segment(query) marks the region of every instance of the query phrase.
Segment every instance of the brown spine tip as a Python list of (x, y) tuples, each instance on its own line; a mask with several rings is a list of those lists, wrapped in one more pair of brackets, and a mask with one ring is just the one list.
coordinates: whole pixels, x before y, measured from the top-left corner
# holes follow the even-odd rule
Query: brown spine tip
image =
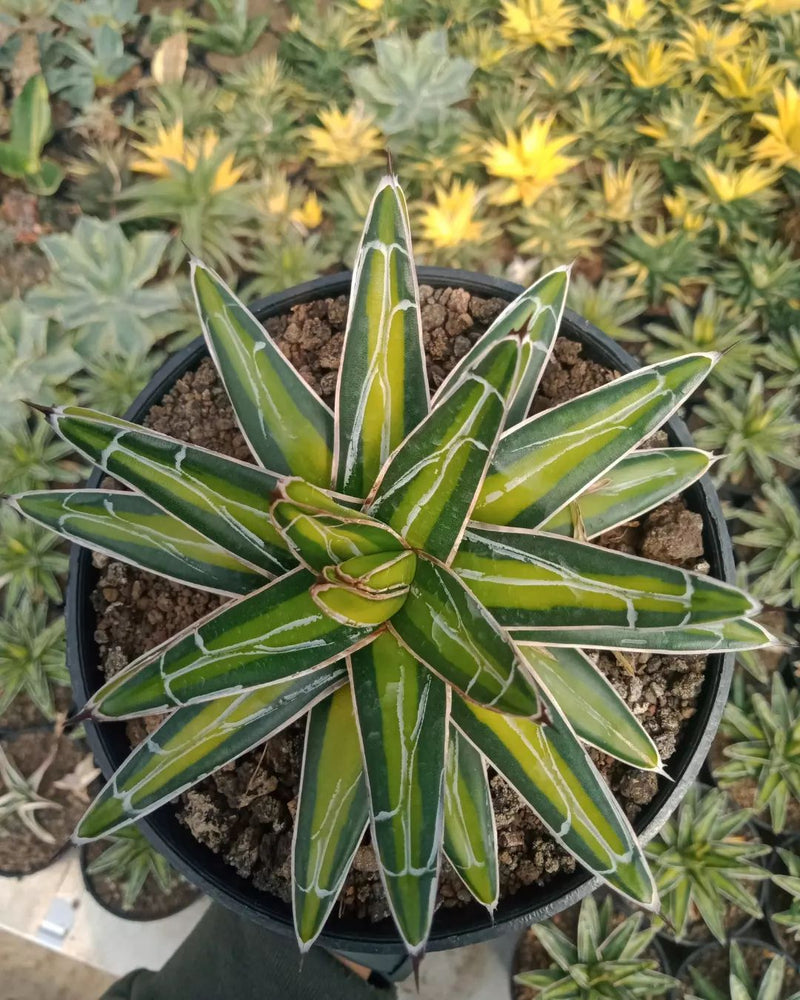
[(383, 149), (387, 160), (387, 171), (391, 176), (395, 176), (391, 152), (388, 146)]
[(95, 716), (91, 707), (85, 706), (82, 710), (67, 719), (65, 724), (71, 727), (82, 723), (86, 721), (95, 721)]
[(53, 407), (48, 406), (36, 403), (32, 401), (23, 399), (22, 402), (29, 407), (47, 416), (49, 416), (55, 412)]
[(411, 960), (415, 984), (416, 992), (419, 993), (420, 987), (419, 970), (424, 956), (424, 952), (419, 954), (415, 954), (411, 956)]

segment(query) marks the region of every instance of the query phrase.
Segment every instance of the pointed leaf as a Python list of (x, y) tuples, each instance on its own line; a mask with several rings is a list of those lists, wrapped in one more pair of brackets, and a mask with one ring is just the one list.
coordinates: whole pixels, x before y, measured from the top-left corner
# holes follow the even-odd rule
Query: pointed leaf
[(333, 416), (330, 410), (305, 382), (257, 320), (215, 272), (197, 260), (192, 260), (192, 280), (196, 303), (210, 352), (233, 405), (241, 429), (254, 454), (264, 467), (280, 474), (296, 475), (320, 486), (330, 486), (333, 443)]
[(622, 459), (576, 498), (542, 525), (542, 530), (556, 534), (573, 535), (576, 512), (580, 518), (587, 538), (591, 538), (628, 521), (633, 520), (681, 492), (707, 472), (714, 460), (714, 456), (694, 448), (671, 448), (659, 450), (637, 450)]
[(390, 627), (414, 656), (469, 698), (495, 710), (523, 716), (539, 715), (539, 700), (515, 645), (487, 611), (451, 571), (419, 554), (417, 561), (417, 570), (404, 604), (392, 617)]
[(307, 725), (300, 793), (294, 830), (292, 862), (294, 924), (301, 950), (307, 950), (321, 931), (335, 903), (368, 823), (368, 801), (362, 766), (362, 756), (351, 693), (349, 685), (338, 690), (312, 709)]
[(752, 620), (739, 618), (723, 622), (664, 629), (630, 629), (626, 627), (562, 628), (523, 628), (511, 630), (516, 642), (581, 648), (622, 649), (637, 652), (678, 653), (706, 653), (753, 649), (775, 644), (775, 639), (761, 626)]
[(355, 585), (323, 582), (314, 584), (311, 589), (312, 598), (318, 607), (328, 616), (345, 625), (376, 627), (384, 623), (403, 607), (408, 591), (407, 587), (383, 593), (367, 592)]
[(387, 176), (380, 182), (370, 206), (355, 263), (336, 399), (337, 426), (335, 480), (340, 491), (365, 498), (390, 454), (427, 415), (429, 407), (427, 381), (422, 344), (419, 299), (405, 197), (395, 177)]
[(86, 706), (96, 717), (117, 718), (157, 712), (235, 692), (274, 683), (325, 665), (369, 639), (372, 630), (339, 624), (323, 614), (308, 592), (315, 578), (305, 569), (297, 569), (253, 594), (228, 605), (140, 657), (100, 688)]
[(433, 915), (443, 827), (443, 795), (449, 695), (445, 685), (409, 655), (388, 632), (382, 634), (367, 648), (355, 652), (351, 658), (351, 682), (362, 741), (364, 766), (369, 790), (372, 836), (392, 915), (411, 955), (423, 951)]
[(701, 383), (715, 362), (716, 355), (696, 354), (646, 367), (548, 410), (507, 431), (500, 440), (473, 514), (475, 521), (532, 528), (540, 526), (661, 425)]
[(547, 706), (553, 723), (544, 725), (531, 720), (501, 715), (454, 696), (452, 706), (452, 721), (527, 802), (554, 836), (582, 865), (601, 877), (611, 886), (642, 905), (652, 907), (656, 900), (655, 886), (641, 849), (622, 810), (555, 705), (551, 703)]
[(400, 533), (411, 547), (423, 549), (435, 557), (447, 561), (456, 547), (472, 508), (505, 414), (505, 401), (514, 381), (519, 353), (517, 342), (507, 339), (489, 348), (473, 371), (407, 438), (388, 461), (372, 495), (365, 506), (368, 513), (384, 521)]
[(756, 612), (759, 606), (734, 586), (689, 571), (566, 538), (523, 530), (470, 528), (465, 535), (453, 568), (481, 602), (494, 614), (501, 626), (515, 629), (612, 626), (627, 627), (631, 632), (651, 628), (661, 629), (738, 617)]
[(277, 484), (276, 476), (255, 467), (173, 439), (120, 419), (79, 407), (63, 407), (50, 412), (49, 420), (55, 431), (106, 472), (140, 492), (159, 506), (242, 560), (268, 572), (278, 574), (292, 568), (296, 563), (269, 517), (270, 496)]
[(505, 423), (508, 428), (525, 419), (531, 406), (540, 379), (551, 353), (560, 324), (566, 299), (569, 280), (569, 267), (559, 267), (539, 279), (507, 306), (450, 373), (439, 389), (434, 401), (435, 405), (453, 389), (474, 366), (487, 346), (511, 335), (516, 336), (521, 343), (521, 363), (516, 385)]
[(212, 541), (146, 499), (130, 491), (77, 490), (39, 491), (11, 497), (9, 502), (24, 515), (57, 532), (69, 540), (158, 574), (192, 586), (219, 593), (246, 594), (263, 585), (265, 578)]
[(220, 697), (205, 703), (179, 709), (133, 751), (92, 804), (77, 827), (76, 838), (90, 840), (108, 834), (146, 815), (224, 765), (240, 756), (293, 721), (318, 700), (346, 681), (345, 663), (341, 662), (308, 675), (249, 692)]
[(43, 146), (52, 134), (51, 112), (48, 89), (44, 76), (37, 74), (28, 79), (12, 106), (10, 123), (12, 146), (24, 153), (26, 169), (26, 173), (36, 173), (40, 165), (40, 156)]
[(450, 863), (475, 898), (490, 909), (494, 908), (498, 900), (499, 884), (496, 827), (484, 758), (455, 728), (451, 727), (445, 779), (444, 828), (444, 850)]
[(520, 652), (536, 679), (558, 706), (580, 739), (616, 758), (641, 769), (659, 769), (661, 764), (657, 748), (638, 720), (610, 683), (584, 653), (577, 649), (557, 648), (549, 649), (532, 646), (519, 646)]

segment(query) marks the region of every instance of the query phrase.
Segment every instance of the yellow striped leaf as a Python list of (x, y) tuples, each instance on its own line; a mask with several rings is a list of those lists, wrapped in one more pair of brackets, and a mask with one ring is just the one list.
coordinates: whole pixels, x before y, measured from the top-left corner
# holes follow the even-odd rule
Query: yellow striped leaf
[(381, 181), (372, 200), (355, 263), (336, 401), (337, 422), (335, 483), (339, 489), (354, 496), (365, 497), (392, 451), (411, 433), (428, 412), (429, 401), (422, 343), (418, 293), (406, 202), (396, 178), (388, 175)]
[(657, 899), (656, 889), (641, 848), (622, 810), (555, 705), (548, 704), (549, 724), (503, 715), (470, 703), (456, 696), (452, 705), (452, 721), (525, 800), (557, 840), (589, 871), (600, 876), (612, 887), (643, 906), (653, 907)]
[(363, 760), (369, 792), (372, 838), (392, 915), (409, 952), (418, 956), (424, 949), (433, 915), (443, 827), (443, 789), (448, 718), (448, 693), (445, 685), (421, 665), (388, 633), (382, 633), (369, 647), (356, 651), (351, 658), (351, 682), (363, 749)]
[(253, 594), (228, 605), (140, 657), (102, 686), (85, 707), (93, 717), (118, 718), (158, 712), (277, 682), (326, 665), (369, 639), (372, 629), (341, 624), (324, 615), (309, 593), (316, 577), (304, 569), (297, 569)]
[(12, 497), (8, 501), (23, 514), (74, 542), (182, 583), (217, 593), (246, 594), (264, 585), (265, 577), (201, 534), (141, 496), (127, 491), (93, 490), (34, 491)]
[(392, 617), (390, 627), (412, 654), (470, 699), (497, 711), (526, 716), (537, 716), (540, 710), (539, 700), (514, 642), (453, 572), (419, 554), (415, 576), (403, 605)]
[(350, 687), (345, 685), (312, 709), (307, 724), (300, 793), (294, 830), (292, 862), (294, 924), (301, 950), (306, 951), (319, 935), (335, 903), (368, 823), (368, 801), (362, 766), (362, 756)]
[(482, 756), (455, 728), (451, 726), (445, 780), (444, 839), (443, 843), (445, 854), (455, 870), (474, 897), (492, 911), (498, 900), (499, 882), (495, 819), (489, 788), (485, 761)]
[(640, 516), (677, 495), (707, 472), (715, 460), (712, 454), (693, 448), (670, 448), (657, 450), (637, 450), (619, 461), (568, 505), (562, 508), (542, 525), (542, 531), (573, 536), (576, 519), (582, 524), (587, 538), (592, 538), (610, 529)]
[(658, 770), (662, 767), (657, 748), (638, 720), (614, 688), (583, 652), (577, 649), (563, 648), (550, 649), (533, 646), (520, 646), (520, 652), (537, 681), (557, 705), (580, 739), (614, 757), (640, 769)]
[(521, 530), (472, 528), (466, 534), (453, 567), (478, 600), (492, 612), (501, 626), (513, 629), (557, 628), (613, 626), (628, 629), (632, 638), (642, 630), (678, 627), (747, 616), (757, 611), (759, 606), (734, 586), (689, 571), (566, 538)]
[(210, 352), (233, 406), (241, 429), (253, 453), (264, 467), (280, 474), (296, 475), (318, 485), (329, 487), (331, 480), (334, 418), (330, 410), (313, 391), (284, 356), (258, 321), (215, 272), (197, 260), (192, 260), (192, 281), (196, 303)]
[(344, 663), (340, 662), (309, 675), (249, 692), (230, 695), (197, 705), (179, 709), (133, 751), (95, 800), (79, 823), (76, 833), (77, 840), (90, 840), (108, 834), (146, 815), (227, 763), (237, 758), (293, 721), (317, 701), (345, 682), (347, 675)]
[(777, 640), (758, 623), (748, 619), (738, 618), (722, 622), (662, 629), (650, 629), (607, 626), (594, 627), (513, 629), (512, 634), (517, 642), (544, 644), (552, 646), (629, 650), (633, 652), (678, 653), (707, 653), (750, 650), (778, 644)]
[(693, 354), (640, 369), (610, 383), (546, 411), (507, 431), (500, 439), (473, 515), (474, 520), (492, 524), (537, 528), (604, 474), (610, 467), (659, 427), (701, 383), (716, 361), (716, 355)]
[(80, 407), (64, 407), (51, 411), (48, 419), (56, 432), (106, 472), (140, 492), (163, 509), (249, 564), (276, 575), (297, 565), (269, 516), (270, 495), (278, 484), (275, 476), (248, 464), (173, 439), (120, 419)]
[(365, 506), (366, 512), (386, 522), (411, 545), (447, 562), (455, 549), (473, 505), (504, 418), (506, 399), (513, 386), (520, 348), (514, 339), (505, 339), (489, 348), (473, 370), (429, 415), (395, 452), (385, 467), (373, 494)]

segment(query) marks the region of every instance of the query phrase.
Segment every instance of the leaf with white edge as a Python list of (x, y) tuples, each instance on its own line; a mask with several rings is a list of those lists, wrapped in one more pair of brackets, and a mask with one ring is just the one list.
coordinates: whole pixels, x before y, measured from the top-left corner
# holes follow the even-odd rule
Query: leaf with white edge
[(484, 758), (455, 728), (451, 726), (445, 778), (444, 835), (443, 843), (445, 854), (455, 870), (474, 897), (492, 911), (496, 905), (499, 889), (497, 842), (494, 814)]
[(408, 587), (383, 593), (367, 592), (357, 586), (327, 582), (314, 584), (311, 589), (312, 598), (319, 608), (332, 619), (345, 625), (377, 627), (385, 622), (401, 609), (408, 593)]
[(75, 835), (78, 840), (89, 840), (106, 835), (146, 815), (227, 763), (237, 758), (286, 726), (308, 710), (314, 703), (345, 683), (348, 675), (343, 661), (305, 676), (248, 692), (216, 698), (212, 701), (179, 709), (137, 746), (94, 801), (80, 822)]
[(566, 628), (609, 626), (628, 629), (632, 638), (642, 630), (681, 627), (746, 616), (758, 611), (758, 605), (735, 586), (689, 571), (571, 539), (523, 530), (477, 528), (467, 530), (453, 567), (478, 600), (491, 611), (501, 626), (511, 629)]
[(368, 513), (384, 521), (401, 534), (408, 544), (444, 561), (448, 560), (456, 548), (475, 501), (505, 415), (506, 400), (513, 385), (518, 364), (519, 348), (516, 340), (506, 339), (488, 348), (473, 370), (428, 416), (398, 448), (388, 461), (365, 508)]
[(20, 513), (72, 541), (157, 574), (204, 590), (226, 594), (247, 594), (264, 585), (265, 577), (207, 538), (145, 498), (130, 491), (82, 490), (39, 491), (13, 496), (8, 500)]
[(677, 653), (708, 653), (749, 650), (780, 644), (759, 623), (740, 618), (722, 622), (664, 629), (631, 629), (623, 627), (512, 629), (511, 634), (518, 643), (532, 643), (568, 647), (628, 650), (632, 652)]
[(275, 476), (254, 466), (176, 440), (126, 421), (84, 408), (63, 406), (50, 412), (47, 418), (57, 433), (110, 475), (137, 490), (160, 507), (249, 564), (276, 575), (293, 568), (297, 564), (269, 516), (270, 496), (278, 482)]
[(534, 416), (502, 434), (473, 513), (473, 520), (491, 524), (537, 528), (582, 492), (662, 424), (701, 383), (716, 362), (717, 355), (695, 354), (645, 367)]
[(650, 737), (614, 688), (587, 656), (579, 649), (559, 648), (549, 649), (531, 646), (519, 646), (520, 652), (537, 681), (557, 705), (579, 738), (607, 754), (640, 769), (660, 770), (661, 762), (658, 750)]
[(372, 629), (344, 625), (323, 614), (309, 593), (316, 577), (304, 569), (297, 569), (251, 595), (226, 606), (136, 659), (124, 670), (105, 683), (85, 706), (94, 718), (124, 718), (166, 710), (270, 684), (325, 666), (370, 639)]
[(541, 708), (536, 690), (530, 680), (518, 650), (507, 634), (452, 571), (419, 553), (415, 576), (404, 604), (393, 616), (389, 626), (414, 656), (469, 698), (494, 710), (524, 716), (537, 716)]
[(321, 486), (330, 486), (333, 449), (334, 425), (333, 414), (290, 363), (258, 321), (215, 272), (198, 261), (192, 260), (192, 281), (196, 303), (210, 352), (230, 398), (241, 429), (253, 453), (263, 466), (280, 474), (295, 475)]
[(612, 528), (636, 518), (677, 495), (707, 472), (715, 460), (715, 456), (695, 448), (671, 448), (656, 450), (637, 450), (619, 461), (567, 506), (563, 507), (541, 526), (543, 531), (573, 536), (576, 511), (582, 523), (587, 538), (592, 538)]
[(521, 346), (521, 363), (516, 385), (504, 426), (511, 427), (525, 419), (531, 406), (538, 385), (556, 339), (566, 301), (570, 267), (559, 267), (540, 278), (506, 307), (445, 379), (434, 398), (435, 406), (462, 380), (466, 372), (472, 369), (488, 345), (512, 335), (519, 339)]
[(307, 951), (321, 931), (335, 903), (368, 823), (368, 801), (362, 765), (362, 756), (350, 685), (340, 689), (313, 708), (307, 723), (300, 792), (294, 831), (292, 856), (293, 912), (296, 935), (302, 951)]
[(351, 655), (351, 681), (363, 752), (363, 760), (369, 793), (372, 838), (392, 915), (411, 955), (423, 952), (433, 915), (438, 876), (443, 823), (443, 789), (448, 723), (449, 690), (441, 681), (422, 666), (388, 633), (380, 634), (371, 645)]
[(645, 907), (654, 907), (657, 900), (655, 884), (635, 835), (619, 805), (555, 704), (548, 704), (549, 724), (540, 724), (532, 720), (505, 716), (454, 697), (452, 705), (452, 721), (531, 807), (557, 840), (588, 870), (600, 876), (613, 888)]
[(385, 176), (379, 184), (369, 209), (354, 268), (342, 360), (339, 370), (336, 399), (337, 429), (334, 478), (339, 490), (364, 498), (391, 453), (428, 414), (429, 402), (422, 341), (418, 291), (405, 198), (395, 176)]

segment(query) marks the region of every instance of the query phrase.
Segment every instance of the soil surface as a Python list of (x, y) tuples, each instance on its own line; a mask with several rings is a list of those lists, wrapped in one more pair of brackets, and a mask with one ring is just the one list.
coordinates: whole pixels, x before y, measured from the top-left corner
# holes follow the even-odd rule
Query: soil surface
[[(55, 838), (55, 844), (48, 844), (38, 839), (15, 817), (10, 817), (6, 826), (7, 836), (0, 835), (0, 871), (25, 874), (46, 866), (61, 850), (68, 841), (88, 802), (54, 787), (54, 783), (72, 772), (87, 752), (86, 745), (61, 735), (55, 758), (45, 773), (39, 791), (42, 796), (58, 804), (59, 809), (44, 809), (37, 811), (36, 817), (41, 826)], [(52, 733), (33, 731), (2, 739), (2, 747), (16, 768), (25, 777), (29, 777), (44, 760), (52, 748), (55, 737)], [(0, 793), (5, 790), (0, 778)]]
[[(52, 725), (52, 721), (48, 720), (25, 692), (21, 692), (14, 700), (5, 713), (0, 714), (0, 732), (12, 732), (37, 727), (48, 727)], [(53, 685), (53, 700), (56, 713), (68, 713), (72, 702), (71, 689), (67, 686)]]
[[(720, 947), (699, 953), (702, 974), (718, 989), (726, 996), (728, 991), (730, 970), (729, 953), (727, 947)], [(776, 953), (772, 948), (766, 945), (760, 946), (754, 943), (741, 946), (744, 957), (754, 983), (758, 987), (768, 966)], [(793, 996), (800, 987), (800, 972), (787, 960), (782, 990), (780, 996), (786, 998)], [(678, 1000), (694, 996), (691, 978), (687, 971), (686, 977), (682, 975), (678, 991)]]
[[(223, 857), (243, 876), (287, 901), (290, 895), (290, 849), (299, 778), (304, 722), (299, 722), (181, 796), (178, 816), (198, 839)], [(97, 614), (96, 636), (106, 674), (112, 675), (133, 659), (225, 602), (223, 597), (201, 593), (95, 554), (100, 576), (93, 598)], [(685, 723), (693, 715), (703, 679), (705, 658), (631, 654), (620, 664), (611, 653), (601, 652), (593, 656), (652, 736), (666, 762), (673, 754)], [(252, 460), (210, 359), (203, 361), (195, 373), (186, 374), (148, 415), (145, 423), (152, 428), (243, 460)], [(490, 781), (498, 829), (501, 892), (505, 895), (575, 869), (575, 861), (557, 845), (530, 810), (497, 775)], [(295, 307), (292, 313), (267, 322), (267, 328), (291, 362), (330, 405), (333, 401), (347, 311), (346, 296)], [(429, 383), (435, 389), (506, 303), (500, 299), (482, 300), (463, 290), (420, 288)], [(604, 546), (703, 571), (702, 519), (677, 500), (597, 540)], [(610, 381), (617, 373), (583, 358), (579, 344), (559, 339), (537, 396), (540, 410)], [(367, 839), (357, 854), (339, 903), (342, 910), (377, 921), (388, 914), (372, 848)], [(592, 755), (631, 819), (656, 795), (657, 776), (633, 770), (593, 750)], [(463, 905), (472, 898), (445, 862), (439, 889), (439, 905)], [(160, 721), (155, 718), (129, 723), (129, 735), (134, 743)], [(663, 434), (647, 443), (663, 442)]]
[(198, 890), (176, 875), (172, 891), (164, 892), (152, 876), (148, 876), (133, 906), (125, 911), (123, 904), (123, 888), (118, 882), (104, 874), (90, 875), (85, 871), (85, 864), (91, 864), (109, 845), (107, 841), (96, 841), (86, 845), (82, 860), (84, 877), (97, 897), (117, 914), (124, 913), (127, 918), (134, 920), (148, 920), (166, 917), (178, 912), (191, 904), (201, 894)]
[[(517, 946), (512, 965), (512, 977), (519, 973), (557, 968), (556, 964), (539, 941), (534, 928), (528, 928), (522, 935)], [(575, 941), (578, 919), (580, 911), (580, 903), (554, 916), (553, 922), (571, 941)], [(512, 983), (512, 989), (515, 1000), (535, 1000), (539, 991), (524, 985)], [(655, 967), (664, 973), (669, 971), (664, 964), (663, 957), (653, 944), (643, 952), (643, 957), (657, 963)], [(617, 926), (628, 916), (626, 912), (615, 909), (612, 920), (613, 927)], [(645, 915), (642, 926), (647, 927)], [(598, 906), (602, 899), (597, 898)]]

